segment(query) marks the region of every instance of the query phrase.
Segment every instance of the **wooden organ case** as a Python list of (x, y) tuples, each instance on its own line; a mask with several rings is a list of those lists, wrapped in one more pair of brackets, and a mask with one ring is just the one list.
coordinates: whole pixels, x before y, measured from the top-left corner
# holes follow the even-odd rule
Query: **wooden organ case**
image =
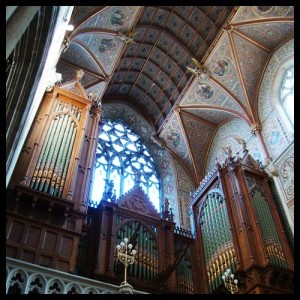
[(94, 159), (90, 153), (94, 153), (99, 133), (99, 123), (103, 111), (89, 99), (78, 79), (56, 87), (50, 92), (45, 93), (41, 104), (20, 155), (7, 190), (6, 221), (6, 255), (13, 258), (67, 272), (74, 272), (76, 268), (78, 244), (85, 224), (89, 184)]
[(242, 158), (238, 157), (227, 158), (222, 167), (218, 162), (215, 168), (202, 182), (197, 190), (191, 195), (190, 208), (194, 218), (197, 246), (200, 254), (200, 271), (203, 276), (202, 293), (229, 293), (224, 286), (222, 276), (229, 267), (238, 280), (238, 293), (244, 294), (293, 293), (294, 267), (292, 252), (288, 245), (271, 193), (268, 183), (268, 175), (258, 165), (246, 149)]
[(126, 237), (137, 252), (134, 263), (128, 267), (127, 272), (128, 282), (136, 289), (147, 291), (151, 293), (181, 293), (185, 294), (199, 292), (195, 284), (199, 275), (197, 268), (197, 264), (193, 263), (196, 253), (194, 240), (190, 232), (176, 227), (174, 222), (170, 219), (161, 217), (141, 188), (137, 185), (115, 202), (102, 200), (98, 207), (89, 207), (88, 222), (91, 226), (83, 243), (87, 247), (80, 250), (84, 252), (81, 262), (81, 269), (85, 276), (119, 285), (124, 279), (124, 265), (118, 261), (116, 247)]

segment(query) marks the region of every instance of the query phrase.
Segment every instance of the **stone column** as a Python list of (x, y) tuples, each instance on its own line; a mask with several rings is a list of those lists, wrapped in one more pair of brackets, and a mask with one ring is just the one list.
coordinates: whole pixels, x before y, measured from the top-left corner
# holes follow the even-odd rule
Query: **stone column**
[[(34, 17), (37, 13), (40, 8), (40, 6), (21, 6), (17, 8), (16, 8), (12, 15), (11, 16), (8, 20), (6, 24), (6, 61), (12, 52), (13, 50), (16, 46), (21, 37), (28, 27)], [(9, 13), (9, 11), (6, 12)]]

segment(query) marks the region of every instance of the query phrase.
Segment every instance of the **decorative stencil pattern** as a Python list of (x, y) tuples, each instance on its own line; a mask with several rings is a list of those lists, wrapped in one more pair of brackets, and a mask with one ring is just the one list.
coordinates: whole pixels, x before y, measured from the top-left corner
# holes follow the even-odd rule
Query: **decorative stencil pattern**
[(90, 19), (79, 28), (101, 28), (117, 30), (126, 31), (130, 29), (133, 19), (134, 21), (134, 16), (137, 12), (139, 8), (138, 6), (120, 6), (122, 7), (111, 6), (106, 9)]
[(161, 134), (161, 136), (166, 142), (168, 147), (173, 150), (175, 154), (180, 157), (186, 166), (191, 170), (193, 170), (193, 168), (191, 160), (187, 146), (180, 126), (179, 125), (178, 119), (178, 115), (174, 113), (173, 117), (168, 124), (168, 126), (165, 131)]
[(198, 149), (198, 151), (194, 151), (194, 156), (193, 156), (197, 171), (198, 176), (201, 177), (203, 174), (204, 165), (206, 152), (207, 152), (208, 145), (207, 141), (211, 139), (214, 131), (214, 127), (200, 122), (195, 120), (189, 116), (181, 114), (181, 116), (184, 126), (187, 138), (191, 149)]
[(243, 114), (242, 110), (236, 103), (234, 99), (233, 99), (221, 89), (209, 80), (204, 86), (200, 85), (196, 79), (192, 85), (190, 90), (186, 96), (183, 99), (180, 105), (184, 106), (187, 105), (206, 105), (215, 106), (219, 107), (232, 109)]
[(274, 53), (270, 60), (263, 77), (260, 88), (258, 99), (258, 114), (262, 124), (270, 114), (275, 107), (278, 101), (278, 97), (276, 94), (281, 78), (279, 72), (278, 74), (280, 68), (286, 61), (290, 61), (290, 63), (294, 63), (294, 39), (291, 39), (277, 50)]
[(239, 100), (243, 104), (247, 107), (247, 101), (244, 93), (241, 87), (234, 62), (234, 60), (231, 52), (229, 39), (227, 34), (223, 34), (223, 35), (214, 51), (210, 56), (205, 65), (207, 66), (209, 70), (213, 77), (214, 77), (231, 91)]
[(283, 42), (286, 38), (294, 33), (294, 23), (279, 22), (274, 24), (271, 26), (268, 24), (261, 24), (257, 25), (253, 24), (245, 26), (238, 26), (238, 30), (244, 33), (252, 39), (271, 50), (277, 45)]
[(190, 218), (188, 212), (189, 199), (190, 191), (194, 191), (195, 187), (191, 179), (184, 168), (182, 166), (175, 158), (174, 160), (177, 177), (178, 196), (179, 202), (178, 200), (179, 218), (179, 226), (188, 230), (190, 230)]
[(243, 78), (246, 85), (247, 91), (248, 96), (252, 106), (253, 106), (255, 94), (255, 87), (261, 73), (265, 64), (268, 54), (267, 52), (255, 46), (241, 37), (234, 34), (234, 39), (237, 49), (239, 61), (243, 75)]
[(232, 23), (242, 21), (255, 19), (262, 18), (280, 17), (287, 16), (293, 16), (294, 14), (294, 7), (292, 6), (241, 6), (232, 21)]
[(291, 142), (292, 142), (287, 135), (282, 123), (281, 119), (280, 119), (276, 110), (273, 110), (269, 117), (267, 118), (267, 122), (263, 122), (262, 134), (271, 157), (275, 160), (287, 147)]
[(234, 115), (230, 113), (227, 113), (221, 110), (207, 109), (204, 108), (200, 109), (189, 109), (185, 108), (184, 111), (190, 112), (196, 116), (200, 117), (200, 118), (210, 122), (214, 125), (219, 125), (219, 124), (224, 122), (228, 119), (232, 118)]
[(79, 45), (75, 43), (71, 42), (69, 47), (65, 53), (63, 53), (61, 57), (65, 60), (75, 64), (76, 65), (80, 68), (81, 67), (87, 69), (88, 69), (93, 72), (98, 73), (99, 71), (102, 73), (95, 62), (91, 57), (91, 56), (87, 55), (86, 49), (84, 49)]
[(239, 156), (243, 156), (242, 150), (242, 145), (237, 142), (234, 138), (241, 138), (245, 140), (248, 149), (250, 154), (260, 148), (259, 144), (257, 139), (248, 144), (251, 137), (251, 129), (249, 125), (243, 121), (236, 118), (220, 127), (216, 133), (212, 142), (209, 152), (208, 158), (206, 164), (205, 171), (205, 175), (214, 169), (216, 157), (219, 163), (223, 164), (226, 158), (226, 156), (222, 148), (230, 146), (233, 153), (233, 155), (239, 152)]
[(106, 73), (110, 74), (115, 65), (116, 60), (121, 50), (123, 45), (122, 41), (118, 39), (113, 36), (105, 34), (84, 34), (79, 36), (75, 38), (87, 45), (101, 63)]
[(86, 88), (87, 94), (92, 93), (96, 94), (97, 95), (97, 99), (101, 98), (104, 92), (105, 86), (106, 88), (106, 83), (104, 82), (100, 82), (100, 83), (91, 87), (87, 89)]
[(293, 223), (294, 223), (294, 144), (291, 144), (287, 150), (274, 164), (277, 168), (278, 169), (279, 177), (283, 193), (285, 197), (285, 203), (290, 213), (291, 218)]

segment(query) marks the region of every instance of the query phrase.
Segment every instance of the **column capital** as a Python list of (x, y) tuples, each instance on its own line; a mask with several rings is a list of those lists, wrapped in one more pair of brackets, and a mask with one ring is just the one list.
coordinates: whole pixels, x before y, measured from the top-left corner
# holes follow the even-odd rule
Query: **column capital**
[(253, 123), (251, 126), (251, 133), (255, 135), (257, 132), (257, 131), (261, 132), (262, 128), (262, 125), (261, 124), (257, 122), (258, 123)]

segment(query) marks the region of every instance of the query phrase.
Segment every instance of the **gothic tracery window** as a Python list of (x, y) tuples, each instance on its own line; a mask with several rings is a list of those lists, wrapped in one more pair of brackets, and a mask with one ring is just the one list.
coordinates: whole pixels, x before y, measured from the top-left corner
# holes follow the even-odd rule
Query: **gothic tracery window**
[(280, 89), (280, 99), (282, 103), (284, 109), (290, 121), (294, 124), (294, 66), (290, 66), (285, 72), (282, 81)]
[(282, 81), (280, 88), (280, 98), (281, 102), (286, 114), (293, 125), (294, 123), (294, 67), (292, 64), (285, 72), (283, 76)]
[(100, 133), (97, 146), (96, 153), (93, 180), (91, 189), (90, 206), (96, 206), (103, 199), (113, 201), (117, 199), (136, 185), (140, 186), (148, 196), (157, 210), (160, 211), (159, 196), (159, 181), (155, 166), (154, 160), (150, 152), (145, 145), (140, 137), (129, 128), (119, 121), (109, 121), (103, 125)]

